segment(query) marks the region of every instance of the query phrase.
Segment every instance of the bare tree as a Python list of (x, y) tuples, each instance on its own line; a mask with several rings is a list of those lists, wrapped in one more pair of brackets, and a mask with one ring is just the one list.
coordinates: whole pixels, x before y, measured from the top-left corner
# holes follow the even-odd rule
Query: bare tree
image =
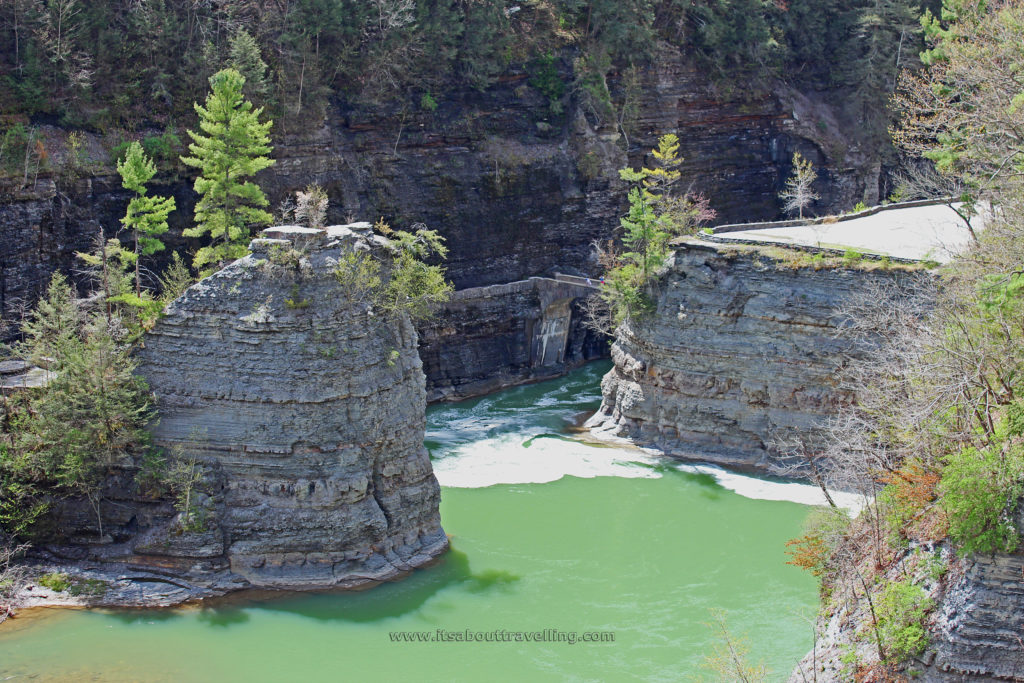
[(901, 195), (909, 199), (940, 199), (946, 207), (953, 211), (964, 224), (975, 244), (979, 241), (972, 221), (979, 215), (978, 198), (981, 188), (975, 183), (960, 175), (940, 172), (929, 161), (923, 164), (914, 166), (897, 176), (897, 187)]
[(784, 201), (784, 210), (788, 213), (798, 212), (799, 219), (803, 219), (803, 210), (820, 197), (813, 189), (813, 184), (817, 178), (817, 173), (814, 169), (811, 161), (803, 159), (799, 152), (794, 152), (792, 161), (793, 165), (793, 175), (787, 180), (785, 189), (778, 197)]
[(15, 614), (20, 605), (20, 593), (28, 583), (29, 573), (26, 567), (17, 563), (16, 560), (22, 556), (28, 547), (27, 545), (15, 545), (0, 538), (0, 624)]
[(305, 221), (308, 227), (318, 229), (324, 227), (329, 201), (328, 196), (325, 190), (318, 184), (311, 184), (304, 190), (297, 191), (294, 212), (295, 220), (300, 221)]

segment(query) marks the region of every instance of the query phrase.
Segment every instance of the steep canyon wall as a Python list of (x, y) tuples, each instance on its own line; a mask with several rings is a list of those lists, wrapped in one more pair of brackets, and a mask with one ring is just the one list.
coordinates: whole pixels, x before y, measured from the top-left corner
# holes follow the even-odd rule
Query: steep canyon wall
[[(370, 108), (335, 102), (318, 128), (289, 132), (286, 121), (274, 130), (276, 164), (258, 178), (274, 206), (292, 192), (314, 182), (326, 187), (331, 199), (330, 222), (382, 216), (398, 228), (421, 222), (442, 232), (449, 244), (448, 274), (458, 290), (508, 283), (556, 272), (595, 274), (592, 242), (613, 237), (625, 195), (614, 170), (630, 164), (637, 166), (662, 133), (676, 131), (682, 139), (684, 181), (706, 194), (723, 221), (769, 218), (779, 214), (777, 195), (795, 150), (813, 160), (822, 173), (820, 210), (846, 209), (860, 199), (878, 194), (878, 160), (842, 134), (827, 93), (798, 93), (784, 86), (756, 95), (737, 91), (727, 96), (685, 57), (669, 51), (643, 73), (634, 117), (628, 121), (625, 137), (614, 121), (600, 120), (574, 95), (557, 116), (525, 72), (512, 72), (488, 90), (454, 89), (440, 95), (434, 112), (399, 104)], [(74, 251), (86, 250), (102, 226), (110, 236), (118, 227), (128, 198), (107, 160), (112, 140), (87, 135), (88, 169), (66, 173), (66, 131), (44, 128), (52, 172), (19, 189), (21, 178), (7, 179), (0, 191), (0, 310), (14, 319), (20, 306), (33, 302), (53, 270), (74, 271)], [(171, 248), (194, 248), (179, 232), (190, 222), (195, 197), (183, 167), (162, 172), (153, 191), (175, 196), (178, 205), (168, 237)], [(428, 362), (428, 381), (442, 384), (451, 370)], [(448, 328), (461, 329), (457, 310)], [(615, 93), (621, 88), (613, 76), (610, 86)], [(509, 365), (494, 371), (517, 373)]]
[(727, 246), (693, 240), (679, 245), (656, 285), (656, 312), (621, 328), (612, 350), (614, 366), (602, 382), (603, 401), (600, 411), (587, 423), (595, 433), (629, 437), (639, 443), (653, 445), (673, 455), (767, 472), (781, 463), (772, 442), (801, 439), (812, 445), (822, 437), (824, 423), (843, 404), (853, 400), (853, 394), (839, 386), (839, 371), (860, 346), (851, 337), (837, 334), (844, 323), (838, 311), (873, 283), (881, 285), (906, 281), (912, 274), (853, 266), (816, 269), (767, 255), (763, 248)]

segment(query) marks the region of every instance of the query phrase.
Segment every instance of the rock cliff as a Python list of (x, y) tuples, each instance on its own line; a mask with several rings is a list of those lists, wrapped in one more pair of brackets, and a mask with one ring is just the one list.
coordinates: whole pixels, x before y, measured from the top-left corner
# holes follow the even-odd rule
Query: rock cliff
[(420, 329), (420, 353), (427, 378), (428, 401), (459, 399), (482, 394), (523, 382), (557, 376), (590, 360), (608, 355), (608, 342), (604, 336), (586, 328), (581, 302), (596, 293), (596, 289), (556, 279), (535, 277), (506, 284), (469, 288), (455, 292), (450, 301), (443, 305), (436, 319), (423, 324)]
[[(267, 233), (291, 235), (291, 240), (256, 240), (253, 253), (189, 289), (147, 336), (140, 357), (140, 371), (155, 392), (161, 422), (152, 430), (157, 444), (194, 458), (214, 474), (213, 494), (207, 504), (209, 541), (200, 554), (221, 556), (232, 572), (259, 586), (348, 585), (388, 578), (429, 561), (448, 546), (439, 521), (439, 488), (424, 447), (425, 391), (416, 333), (407, 316), (387, 321), (338, 286), (332, 271), (343, 251), (382, 248), (367, 232), (339, 227), (316, 233), (299, 229)], [(192, 560), (189, 550), (165, 546), (167, 537), (160, 531), (135, 548), (136, 555)]]
[[(903, 579), (909, 575), (924, 588), (934, 607), (925, 621), (928, 644), (923, 653), (906, 663), (906, 671), (925, 683), (978, 683), (990, 681), (1024, 681), (1024, 649), (1021, 645), (1024, 623), (1024, 553), (970, 556), (956, 559), (944, 544), (907, 553), (896, 561), (886, 577), (890, 581)], [(876, 644), (871, 636), (871, 612), (856, 577), (844, 576), (830, 594), (844, 596), (819, 622), (819, 635), (814, 648), (797, 666), (789, 680), (793, 683), (815, 680), (821, 683), (843, 683), (854, 679), (856, 667), (852, 661), (877, 662)], [(948, 562), (951, 566), (939, 576), (931, 566), (944, 566)]]
[[(779, 215), (777, 192), (788, 173), (792, 152), (798, 150), (821, 171), (819, 210), (847, 209), (860, 199), (877, 195), (880, 178), (876, 155), (845, 138), (828, 93), (798, 93), (783, 85), (755, 96), (739, 89), (726, 96), (687, 57), (668, 49), (643, 75), (627, 140), (612, 121), (600, 121), (575, 97), (568, 98), (564, 113), (552, 116), (546, 97), (529, 84), (529, 73), (513, 70), (485, 91), (454, 87), (440, 96), (434, 112), (397, 105), (371, 108), (336, 101), (318, 128), (274, 135), (276, 164), (258, 177), (273, 205), (312, 182), (325, 186), (331, 198), (330, 221), (343, 222), (353, 216), (383, 217), (399, 228), (421, 221), (445, 235), (449, 247), (448, 274), (457, 289), (477, 288), (561, 272), (594, 275), (592, 241), (609, 239), (618, 226), (625, 196), (614, 171), (628, 164), (639, 165), (660, 134), (676, 130), (682, 139), (684, 181), (707, 194), (722, 221), (770, 218)], [(8, 316), (35, 300), (53, 270), (73, 271), (75, 250), (86, 250), (102, 225), (110, 233), (117, 228), (129, 198), (109, 164), (108, 149), (117, 141), (86, 135), (90, 171), (65, 174), (66, 131), (43, 127), (52, 170), (27, 188), (17, 189), (21, 176), (0, 185), (0, 309)], [(177, 198), (168, 240), (173, 248), (195, 248), (179, 234), (191, 220), (195, 197), (183, 168), (164, 170), (154, 191)], [(494, 364), (495, 375), (519, 376), (517, 357), (505, 355), (501, 347), (485, 348), (479, 338), (475, 344)], [(445, 377), (462, 370), (429, 362), (426, 369), (430, 383), (445, 385)], [(613, 75), (610, 85), (619, 100), (622, 86)], [(457, 310), (448, 328), (461, 328)]]
[(770, 250), (691, 241), (680, 244), (655, 285), (656, 313), (621, 328), (611, 350), (614, 366), (602, 382), (603, 401), (600, 411), (587, 423), (594, 433), (627, 437), (674, 455), (765, 471), (779, 463), (772, 441), (799, 438), (811, 443), (822, 436), (822, 423), (853, 395), (838, 386), (838, 372), (857, 347), (852, 339), (836, 335), (842, 322), (837, 310), (871, 281), (896, 282), (907, 273), (858, 267), (821, 268), (773, 257)]
[[(332, 273), (340, 256), (347, 251), (380, 252), (383, 244), (364, 223), (319, 231), (291, 228), (266, 232), (282, 239), (254, 239), (250, 254), (188, 289), (145, 337), (138, 368), (155, 394), (160, 420), (152, 429), (155, 444), (165, 449), (172, 467), (185, 468), (190, 487), (187, 511), (174, 514), (167, 503), (146, 500), (126, 482), (110, 482), (105, 493), (106, 545), (80, 547), (70, 556), (123, 563), (130, 568), (162, 572), (220, 590), (249, 586), (281, 588), (351, 586), (394, 577), (426, 563), (449, 547), (439, 519), (440, 490), (423, 443), (425, 423), (425, 381), (417, 349), (417, 334), (408, 317), (382, 318), (351, 292), (343, 291)], [(65, 529), (83, 528), (71, 537), (87, 542), (94, 516), (70, 503), (59, 514)]]

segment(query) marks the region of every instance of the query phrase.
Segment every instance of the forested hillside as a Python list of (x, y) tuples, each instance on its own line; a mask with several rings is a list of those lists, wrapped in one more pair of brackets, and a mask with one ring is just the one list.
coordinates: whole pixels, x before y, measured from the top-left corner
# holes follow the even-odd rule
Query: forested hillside
[(441, 0), (234, 0), (193, 2), (180, 0), (9, 0), (0, 7), (0, 72), (3, 76), (1, 111), (98, 131), (179, 124), (206, 90), (208, 77), (228, 62), (248, 77), (247, 93), (268, 109), (286, 130), (320, 118), (332, 97), (367, 103), (395, 101), (430, 109), (456, 84), (486, 89), (512, 66), (528, 67), (532, 85), (549, 96), (554, 111), (568, 88), (584, 90), (595, 108), (624, 105), (611, 99), (605, 77), (651, 61), (659, 40), (692, 53), (726, 88), (736, 80), (766, 84), (771, 77), (850, 89), (857, 113), (877, 122), (880, 106), (892, 88), (896, 68), (915, 59), (918, 3), (911, 0), (775, 0), (628, 0)]

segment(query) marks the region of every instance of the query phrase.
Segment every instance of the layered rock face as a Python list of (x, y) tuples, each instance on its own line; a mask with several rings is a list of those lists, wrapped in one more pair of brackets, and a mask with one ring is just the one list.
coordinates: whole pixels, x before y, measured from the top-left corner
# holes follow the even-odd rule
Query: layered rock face
[(355, 249), (367, 252), (382, 249), (365, 224), (322, 231), (286, 230), (284, 240), (255, 240), (253, 253), (190, 288), (146, 336), (139, 369), (156, 395), (160, 420), (153, 430), (155, 441), (183, 463), (195, 462), (202, 477), (195, 494), (202, 531), (189, 532), (182, 518), (143, 531), (133, 545), (133, 564), (187, 569), (197, 564), (210, 571), (223, 570), (255, 586), (289, 587), (351, 585), (389, 578), (425, 563), (448, 547), (439, 519), (439, 488), (424, 447), (425, 391), (416, 333), (407, 316), (385, 321), (337, 283), (332, 272), (340, 255)]
[(799, 439), (812, 444), (821, 437), (823, 422), (854, 396), (839, 387), (837, 372), (858, 349), (854, 340), (836, 334), (842, 322), (837, 311), (871, 282), (888, 283), (906, 278), (908, 274), (843, 268), (818, 270), (781, 263), (757, 250), (689, 241), (677, 247), (666, 272), (656, 284), (657, 312), (620, 330), (612, 349), (613, 368), (602, 381), (603, 407), (587, 424), (595, 433), (629, 437), (639, 443), (653, 445), (672, 455), (767, 471), (778, 462), (771, 443)]
[(436, 319), (425, 323), (420, 330), (420, 352), (427, 378), (428, 401), (460, 399), (482, 394), (523, 382), (557, 376), (590, 360), (607, 355), (608, 343), (604, 337), (586, 328), (581, 302), (597, 292), (592, 288), (554, 279), (538, 277), (512, 283), (460, 290), (441, 308)]
[[(599, 121), (574, 97), (567, 98), (564, 114), (552, 116), (545, 96), (530, 85), (528, 72), (511, 72), (486, 91), (453, 88), (439, 94), (437, 111), (408, 110), (406, 105), (363, 107), (338, 102), (319, 127), (288, 132), (286, 120), (275, 128), (275, 165), (258, 177), (273, 206), (313, 181), (326, 187), (331, 200), (329, 220), (342, 223), (349, 216), (384, 217), (398, 228), (422, 221), (448, 238), (448, 274), (457, 289), (508, 283), (558, 271), (594, 275), (592, 241), (611, 238), (623, 211), (624, 193), (615, 171), (628, 164), (639, 165), (662, 133), (679, 132), (685, 182), (708, 195), (722, 222), (771, 218), (779, 215), (778, 191), (788, 173), (793, 151), (799, 150), (822, 173), (820, 211), (844, 209), (879, 192), (878, 160), (844, 137), (826, 93), (799, 93), (783, 87), (755, 97), (739, 93), (727, 97), (683, 55), (667, 50), (644, 72), (628, 140), (618, 132), (614, 121)], [(87, 134), (85, 144), (92, 162), (108, 165), (109, 173), (54, 183), (45, 173), (29, 189), (16, 188), (21, 179), (0, 182), (0, 306), (6, 316), (35, 300), (53, 270), (73, 271), (76, 251), (87, 249), (102, 225), (111, 236), (130, 199), (110, 165), (105, 142)], [(164, 173), (152, 192), (176, 197), (178, 210), (170, 216), (172, 231), (165, 236), (173, 248), (196, 246), (174, 237), (191, 222), (194, 200), (191, 177)], [(43, 127), (44, 138), (54, 168), (62, 164), (64, 130)], [(621, 88), (613, 76), (610, 85), (618, 102)]]
[[(953, 558), (953, 551), (944, 544), (934, 549), (935, 554), (942, 553), (951, 563), (950, 570), (938, 579), (923, 569), (914, 551), (907, 552), (886, 574), (886, 581), (904, 580), (909, 572), (916, 584), (921, 586), (934, 606), (925, 622), (928, 643), (923, 653), (906, 664), (908, 671), (917, 671), (912, 679), (932, 683), (979, 683), (991, 681), (1024, 681), (1024, 655), (1020, 643), (1024, 627), (1024, 553), (976, 555), (965, 558)], [(858, 578), (847, 573), (831, 589), (831, 594), (857, 597), (841, 600), (839, 608), (829, 610), (826, 617), (819, 619), (819, 633), (814, 650), (806, 655), (791, 674), (790, 683), (814, 680), (824, 683), (845, 683), (852, 679), (854, 667), (849, 663), (850, 653), (856, 653), (861, 661), (877, 662), (877, 647), (871, 632), (871, 607), (864, 598)], [(1017, 514), (1018, 526), (1024, 519), (1024, 515)]]

